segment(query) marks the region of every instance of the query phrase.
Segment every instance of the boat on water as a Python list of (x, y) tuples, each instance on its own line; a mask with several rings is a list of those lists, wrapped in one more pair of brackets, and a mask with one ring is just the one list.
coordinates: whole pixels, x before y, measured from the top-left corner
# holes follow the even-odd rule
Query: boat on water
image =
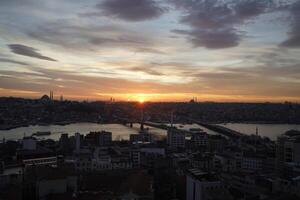
[(32, 134), (32, 136), (42, 136), (51, 135), (51, 132), (49, 131), (39, 131), (37, 132)]

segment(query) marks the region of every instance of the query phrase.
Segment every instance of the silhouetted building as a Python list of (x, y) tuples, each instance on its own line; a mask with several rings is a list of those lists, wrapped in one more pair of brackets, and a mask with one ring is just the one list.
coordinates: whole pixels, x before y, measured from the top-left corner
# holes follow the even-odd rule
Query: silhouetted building
[(35, 143), (37, 143), (35, 138), (31, 137), (24, 137), (22, 141), (22, 149), (25, 150), (36, 150), (37, 146), (37, 144)]
[(112, 141), (112, 134), (111, 132), (101, 131), (103, 132), (98, 132), (96, 133), (97, 145), (102, 146), (106, 146), (111, 145)]
[(198, 133), (193, 133), (191, 140), (192, 144), (197, 147), (201, 147), (206, 148), (208, 147), (208, 134), (204, 132), (196, 132)]
[(175, 128), (170, 128), (167, 133), (167, 141), (168, 145), (172, 148), (184, 148), (185, 146), (185, 134), (181, 132)]
[(146, 130), (142, 130), (137, 134), (130, 134), (130, 142), (133, 143), (152, 143), (154, 142), (154, 138), (152, 134), (151, 134)]
[(66, 154), (70, 151), (71, 147), (70, 149), (70, 144), (68, 134), (64, 133), (62, 134), (61, 135), (59, 142), (61, 151), (65, 154)]
[(284, 176), (286, 171), (285, 168), (287, 165), (287, 163), (300, 163), (300, 131), (295, 131), (291, 130), (282, 135), (277, 138), (276, 149), (277, 168), (277, 172), (280, 176)]

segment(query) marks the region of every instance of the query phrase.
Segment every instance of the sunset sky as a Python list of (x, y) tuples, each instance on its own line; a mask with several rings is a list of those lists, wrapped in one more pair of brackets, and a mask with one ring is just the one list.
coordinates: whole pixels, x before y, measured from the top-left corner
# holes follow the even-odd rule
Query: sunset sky
[(0, 96), (12, 96), (38, 98), (52, 89), (57, 98), (62, 94), (68, 99), (106, 100), (113, 97), (117, 100), (173, 101), (186, 101), (195, 96), (200, 101), (295, 101), (300, 102), (300, 0), (135, 0), (0, 0)]

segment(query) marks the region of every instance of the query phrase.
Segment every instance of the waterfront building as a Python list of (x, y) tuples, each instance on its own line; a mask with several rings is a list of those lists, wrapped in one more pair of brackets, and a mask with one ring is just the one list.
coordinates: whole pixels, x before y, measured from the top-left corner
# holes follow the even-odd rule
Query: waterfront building
[(167, 142), (169, 147), (174, 148), (184, 148), (185, 146), (185, 134), (181, 132), (175, 128), (170, 128), (167, 133)]
[(96, 144), (100, 146), (107, 146), (111, 145), (112, 141), (112, 133), (110, 132), (102, 131), (100, 132), (96, 132), (96, 136), (97, 142)]

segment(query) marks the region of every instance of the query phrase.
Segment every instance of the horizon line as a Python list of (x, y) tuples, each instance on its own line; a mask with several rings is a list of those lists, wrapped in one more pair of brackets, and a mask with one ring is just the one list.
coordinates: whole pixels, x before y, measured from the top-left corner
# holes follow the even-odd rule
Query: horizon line
[[(90, 102), (90, 103), (94, 102), (98, 102), (117, 103), (138, 103), (142, 104), (153, 103), (198, 103), (221, 103), (228, 104), (232, 103), (241, 104), (256, 104), (254, 103), (261, 104), (285, 104), (289, 103), (294, 104), (300, 104), (300, 101), (285, 101), (287, 100), (279, 101), (200, 101), (191, 101), (192, 99), (189, 101), (180, 101), (182, 100), (176, 101), (169, 101), (171, 100), (165, 101), (156, 101), (146, 100), (142, 102), (141, 102), (138, 100), (132, 100), (128, 101), (124, 100), (115, 100), (114, 98), (114, 101), (107, 100), (101, 99), (103, 100), (97, 99), (99, 100), (93, 99), (64, 99), (63, 101), (83, 102)], [(42, 98), (30, 97), (10, 96), (0, 96), (0, 98), (13, 98), (17, 99), (34, 100), (39, 100)], [(58, 97), (57, 99), (49, 100), (52, 101), (61, 101)]]

